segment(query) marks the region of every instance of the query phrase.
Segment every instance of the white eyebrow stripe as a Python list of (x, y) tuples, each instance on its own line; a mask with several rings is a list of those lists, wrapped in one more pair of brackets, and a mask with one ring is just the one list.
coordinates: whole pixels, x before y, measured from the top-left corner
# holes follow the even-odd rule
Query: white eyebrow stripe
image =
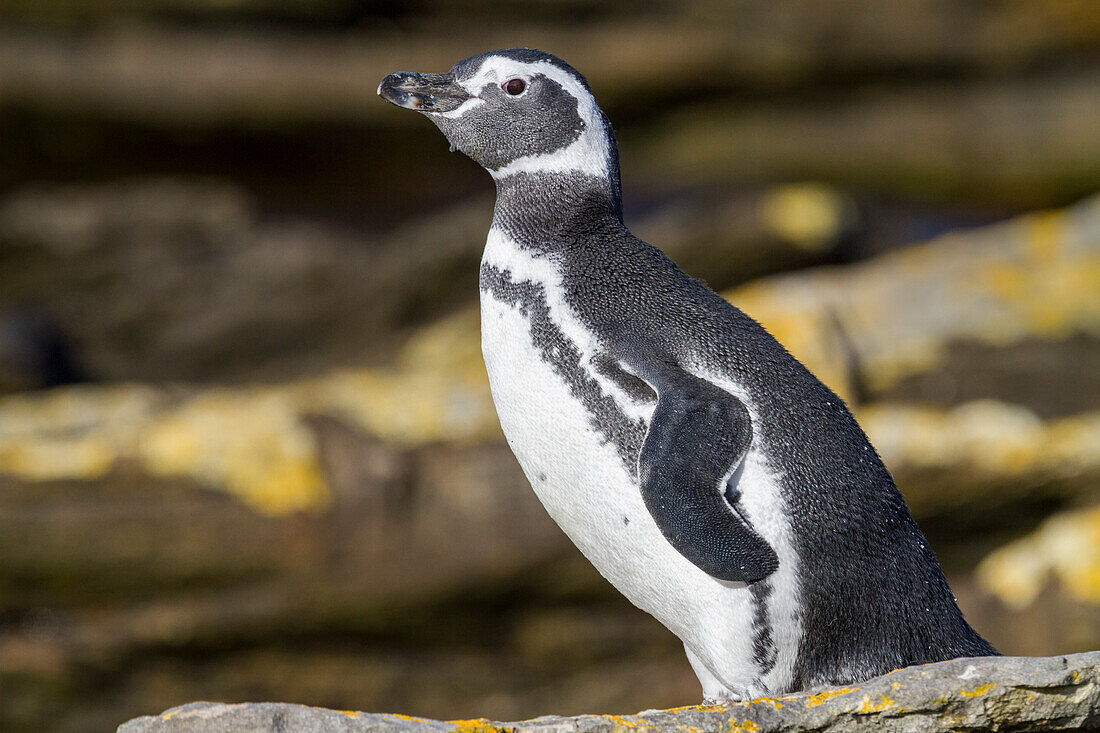
[(593, 96), (573, 75), (547, 61), (522, 62), (501, 56), (490, 56), (484, 60), (476, 72), (467, 80), (457, 82), (470, 94), (477, 95), (487, 86), (515, 76), (523, 77), (528, 80), (538, 73), (555, 82), (578, 101), (578, 112), (585, 126), (577, 139), (564, 148), (548, 153), (535, 154), (516, 159), (496, 170), (489, 171), (496, 180), (520, 173), (541, 172), (575, 172), (596, 177), (606, 177), (610, 175), (608, 139)]
[(467, 81), (456, 80), (470, 95), (477, 95), (485, 88), (499, 79), (496, 68), (491, 62), (498, 62), (502, 64), (510, 63), (519, 66), (527, 66), (500, 56), (490, 56), (484, 60), (475, 73)]

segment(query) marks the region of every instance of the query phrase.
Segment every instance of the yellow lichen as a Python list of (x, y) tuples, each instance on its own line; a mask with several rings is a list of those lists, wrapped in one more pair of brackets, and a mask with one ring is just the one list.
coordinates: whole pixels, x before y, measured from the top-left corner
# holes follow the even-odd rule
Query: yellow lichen
[(1037, 212), (1024, 222), (1028, 228), (1028, 242), (1030, 259), (1040, 263), (1049, 263), (1055, 261), (1058, 252), (1067, 236), (1066, 228), (1067, 224), (1064, 212), (1058, 211)]
[(214, 388), (191, 394), (135, 385), (69, 387), (36, 394), (0, 398), (0, 471), (30, 480), (101, 478), (120, 461), (134, 461), (151, 475), (188, 477), (229, 492), (258, 509), (271, 514), (324, 509), (330, 500), (313, 434), (302, 418), (315, 413), (336, 415), (380, 437), (403, 443), (479, 440), (500, 435), (477, 340), (477, 315), (474, 309), (428, 329), (410, 342), (401, 358), (404, 369), (340, 371), (321, 377), (264, 388)]
[(108, 472), (118, 460), (133, 455), (143, 427), (166, 401), (159, 390), (141, 385), (119, 384), (115, 385), (79, 385), (37, 393), (12, 395), (0, 398), (0, 470), (32, 480), (46, 480), (76, 477), (97, 478)]
[(842, 234), (852, 215), (854, 206), (851, 201), (833, 187), (814, 183), (801, 183), (776, 187), (762, 196), (758, 206), (758, 215), (761, 221), (774, 235), (803, 249), (819, 250), (832, 244)]
[[(41, 394), (0, 398), (0, 471), (30, 480), (99, 478), (121, 461), (134, 462), (150, 474), (169, 477), (184, 476), (227, 491), (269, 514), (326, 508), (329, 498), (314, 434), (302, 418), (310, 414), (332, 414), (377, 435), (402, 443), (442, 440), (480, 440), (500, 434), (482, 367), (481, 376), (430, 377), (417, 373), (345, 371), (280, 387), (208, 389), (191, 395), (134, 385), (64, 388)], [(1013, 478), (1035, 473), (1073, 476), (1100, 464), (1100, 412), (1044, 422), (1026, 408), (985, 401), (949, 409), (893, 405), (869, 405), (856, 414), (888, 465), (947, 467), (968, 463), (990, 475)], [(1075, 571), (1070, 582), (1084, 595), (1100, 595), (1100, 577)], [(410, 409), (401, 414), (402, 400)]]
[(108, 473), (121, 455), (110, 443), (97, 436), (80, 436), (66, 439), (35, 438), (22, 440), (10, 439), (0, 444), (0, 464), (6, 472), (32, 480), (43, 480), (60, 479), (76, 476), (87, 478), (98, 478)]
[(970, 698), (983, 696), (995, 687), (996, 687), (996, 683), (985, 683), (980, 685), (972, 690), (959, 690), (962, 696)]
[(332, 712), (349, 717), (356, 718), (361, 717), (362, 713), (358, 711), (333, 709), (316, 706), (309, 706), (316, 710), (328, 712)]
[[(271, 513), (324, 509), (330, 500), (313, 431), (302, 420), (309, 414), (333, 415), (370, 434), (398, 444), (479, 441), (501, 436), (480, 354), (478, 311), (472, 307), (423, 330), (404, 347), (393, 369), (342, 370), (312, 378), (263, 388), (163, 389), (139, 385), (84, 385), (0, 398), (0, 471), (29, 480), (99, 479), (120, 463), (134, 463), (152, 475), (189, 478), (229, 492), (260, 510)], [(948, 235), (933, 242), (842, 269), (827, 268), (758, 281), (727, 294), (729, 298), (759, 320), (842, 397), (852, 394), (852, 353), (858, 354), (861, 375), (872, 389), (935, 364), (952, 338), (1007, 344), (1028, 336), (1100, 331), (1100, 264), (1091, 221), (1100, 215), (1100, 197), (1061, 212), (1041, 213), (993, 227)], [(1045, 422), (1024, 408), (980, 401), (949, 410), (896, 406), (867, 407), (857, 415), (888, 464), (935, 468), (968, 464), (990, 475), (1015, 480), (1035, 473), (1075, 476), (1100, 465), (1100, 412)], [(988, 582), (1024, 605), (1033, 597), (1036, 579), (1057, 566), (1059, 576), (1078, 598), (1100, 599), (1100, 571), (1087, 564), (1025, 560), (1020, 578)], [(812, 202), (817, 194), (803, 190), (795, 199)], [(937, 303), (935, 314), (911, 303)]]
[(768, 278), (727, 293), (726, 297), (758, 320), (828, 385), (844, 396), (853, 375), (849, 374), (852, 353), (858, 356), (860, 376), (871, 389), (886, 388), (908, 374), (927, 370), (943, 359), (948, 343), (963, 340), (1004, 346), (1029, 337), (1062, 338), (1075, 331), (1100, 332), (1100, 252), (1095, 239), (1100, 197), (1095, 197), (1066, 210), (1038, 213), (981, 229), (947, 234), (937, 240), (842, 269), (826, 268)]
[(812, 694), (805, 699), (805, 703), (806, 707), (815, 707), (831, 699), (859, 690), (859, 688), (836, 688), (838, 689), (828, 690)]
[(480, 718), (481, 719), (459, 720), (448, 721), (454, 728), (455, 733), (500, 733), (500, 727), (493, 725), (488, 719)]
[(1068, 593), (1081, 602), (1100, 605), (1100, 505), (1089, 508), (1058, 514), (1048, 519), (1033, 533), (991, 553), (978, 566), (976, 576), (980, 585), (1000, 598), (1007, 604), (1016, 608), (1025, 608), (1036, 598), (1051, 575), (1057, 578)]
[(328, 498), (327, 488), (321, 474), (314, 437), (301, 420), (298, 403), (283, 389), (237, 390), (214, 390), (199, 396), (152, 422), (139, 443), (138, 456), (147, 470), (154, 475), (189, 475), (205, 483), (223, 487), (248, 502), (275, 514), (299, 509), (324, 508)]
[(730, 721), (729, 733), (737, 733), (741, 732), (748, 733), (754, 733), (760, 730), (760, 726), (755, 722), (750, 720), (746, 720), (739, 723), (735, 721)]
[(881, 696), (881, 699), (876, 703), (871, 700), (870, 696), (865, 695), (862, 700), (862, 706), (854, 712), (861, 714), (867, 714), (880, 712), (889, 709), (893, 704), (893, 700), (885, 695)]
[(990, 401), (975, 401), (949, 409), (911, 405), (870, 405), (858, 411), (857, 417), (888, 465), (904, 465), (921, 468), (936, 468), (969, 465), (988, 475), (1014, 478), (1034, 473), (1057, 476), (1073, 476), (1100, 463), (1100, 411), (1045, 422), (1025, 407)]

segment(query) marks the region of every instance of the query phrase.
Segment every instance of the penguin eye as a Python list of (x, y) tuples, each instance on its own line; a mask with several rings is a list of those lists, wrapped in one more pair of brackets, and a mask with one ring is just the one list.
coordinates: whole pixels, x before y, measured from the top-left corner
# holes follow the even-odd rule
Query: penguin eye
[(513, 78), (506, 81), (501, 85), (503, 90), (510, 95), (517, 96), (523, 93), (526, 88), (526, 82), (520, 78)]

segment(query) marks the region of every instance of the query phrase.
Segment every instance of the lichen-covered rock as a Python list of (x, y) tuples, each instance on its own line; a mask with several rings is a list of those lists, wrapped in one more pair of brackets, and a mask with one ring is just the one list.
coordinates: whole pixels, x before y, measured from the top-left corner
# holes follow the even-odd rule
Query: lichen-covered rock
[(987, 509), (1029, 497), (1046, 496), (1054, 498), (1094, 494), (1100, 474), (1100, 410), (1045, 421), (1026, 407), (990, 400), (979, 400), (949, 408), (904, 404), (872, 404), (857, 410), (856, 416), (899, 483), (915, 516), (940, 515), (963, 506), (980, 506)]
[(858, 685), (722, 706), (696, 706), (623, 715), (550, 716), (522, 722), (504, 723), (486, 720), (437, 721), (392, 714), (374, 714), (273, 703), (226, 704), (196, 703), (174, 708), (158, 716), (139, 718), (119, 726), (119, 733), (257, 733), (291, 730), (321, 733), (355, 733), (403, 731), (474, 733), (505, 731), (512, 733), (617, 733), (621, 731), (729, 731), (777, 732), (920, 731), (994, 730), (1007, 731), (1088, 730), (1100, 724), (1100, 651), (1049, 658), (1003, 657), (964, 659), (903, 669)]
[[(162, 390), (142, 385), (74, 386), (44, 393), (0, 396), (0, 473), (31, 481), (102, 478), (119, 465), (130, 465), (153, 477), (189, 479), (225, 491), (264, 513), (283, 514), (299, 510), (324, 510), (331, 502), (332, 477), (326, 470), (311, 416), (324, 416), (395, 445), (416, 446), (441, 442), (465, 446), (499, 437), (499, 430), (479, 356), (450, 363), (443, 355), (422, 359), (419, 366), (393, 370), (349, 370), (275, 387), (214, 388), (191, 392)], [(937, 512), (978, 500), (1000, 502), (1016, 499), (1044, 484), (1048, 493), (1071, 495), (1087, 492), (1100, 471), (1100, 411), (1045, 421), (1023, 406), (980, 400), (950, 409), (902, 404), (874, 404), (855, 411), (871, 439), (899, 480), (917, 514)], [(449, 339), (417, 341), (424, 349), (445, 348)], [(477, 344), (465, 339), (455, 349)]]
[(1061, 587), (1076, 601), (1100, 607), (1100, 505), (1054, 515), (1046, 520), (1036, 531), (1005, 546), (986, 557), (977, 568), (977, 578), (982, 587), (996, 595), (1009, 606), (1020, 610), (1030, 606), (1044, 589), (1052, 577), (1057, 579)]
[[(31, 480), (99, 478), (119, 463), (135, 463), (152, 476), (190, 478), (227, 491), (263, 510), (276, 513), (328, 507), (331, 488), (320, 461), (320, 448), (306, 421), (310, 415), (329, 415), (382, 440), (403, 445), (476, 442), (500, 436), (480, 353), (477, 309), (466, 309), (424, 328), (404, 345), (391, 368), (334, 370), (319, 376), (260, 387), (166, 390), (143, 386), (75, 386), (40, 394), (0, 397), (0, 472)], [(818, 376), (848, 399), (858, 392), (883, 390), (907, 374), (940, 370), (953, 342), (988, 344), (987, 362), (996, 360), (996, 349), (1028, 339), (1045, 339), (1044, 348), (1076, 334), (1095, 344), (1100, 328), (1100, 197), (1063, 211), (1043, 213), (941, 239), (845, 268), (824, 268), (763, 280), (725, 294), (765, 325)], [(1012, 498), (1041, 484), (1073, 482), (1063, 493), (1075, 493), (1100, 473), (1100, 403), (1079, 379), (1037, 380), (1042, 368), (1034, 366), (1027, 381), (1045, 381), (1060, 389), (1073, 412), (1045, 419), (1020, 402), (1021, 380), (1008, 381), (1004, 393), (946, 408), (886, 403), (854, 404), (858, 417), (920, 514), (925, 506), (940, 509), (976, 498)], [(797, 190), (782, 194), (787, 206), (829, 209), (821, 191)], [(960, 484), (982, 491), (959, 491)]]
[(758, 319), (790, 350), (844, 398), (852, 398), (858, 390), (875, 394), (909, 374), (941, 368), (948, 349), (955, 343), (970, 341), (1002, 348), (1031, 338), (1056, 342), (1078, 333), (1096, 338), (1100, 330), (1100, 198), (1094, 197), (1066, 210), (1041, 212), (977, 230), (954, 232), (924, 244), (842, 268), (826, 268), (763, 279), (724, 294), (730, 301)]

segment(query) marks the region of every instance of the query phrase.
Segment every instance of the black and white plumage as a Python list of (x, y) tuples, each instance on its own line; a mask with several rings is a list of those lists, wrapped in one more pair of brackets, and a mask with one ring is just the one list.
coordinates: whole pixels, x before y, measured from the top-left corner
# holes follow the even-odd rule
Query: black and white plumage
[(600, 572), (635, 604), (653, 615), (681, 638), (707, 700), (737, 699), (860, 680), (911, 664), (996, 653), (963, 619), (936, 560), (879, 457), (842, 401), (809, 372), (757, 323), (685, 273), (657, 249), (633, 236), (622, 222), (618, 156), (613, 131), (581, 75), (557, 57), (527, 48), (487, 52), (460, 62), (447, 74), (393, 74), (383, 80), (378, 93), (392, 103), (425, 113), (457, 148), (489, 170), (497, 184), (497, 201), (481, 267), (482, 340), (493, 396), (509, 444), (547, 511)]

